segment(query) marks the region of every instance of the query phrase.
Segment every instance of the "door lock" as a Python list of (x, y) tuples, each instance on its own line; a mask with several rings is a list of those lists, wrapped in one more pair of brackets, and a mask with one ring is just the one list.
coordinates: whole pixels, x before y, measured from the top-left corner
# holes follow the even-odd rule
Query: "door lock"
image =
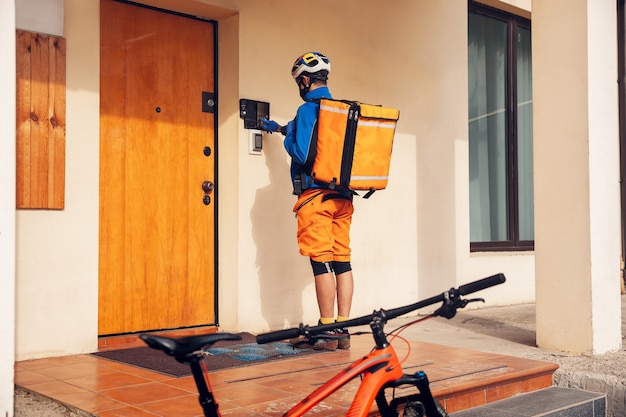
[(202, 190), (207, 194), (211, 193), (215, 187), (214, 183), (210, 181), (207, 180), (202, 183)]

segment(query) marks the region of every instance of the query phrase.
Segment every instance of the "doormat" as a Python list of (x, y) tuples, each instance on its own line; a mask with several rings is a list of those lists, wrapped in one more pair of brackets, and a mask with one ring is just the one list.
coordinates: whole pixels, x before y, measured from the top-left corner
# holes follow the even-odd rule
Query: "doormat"
[[(205, 360), (208, 371), (217, 371), (232, 368), (252, 365), (289, 358), (304, 356), (324, 352), (320, 350), (297, 348), (286, 342), (279, 342), (264, 344), (257, 344), (253, 335), (246, 333), (241, 333), (242, 340), (234, 341), (218, 341), (205, 351), (209, 354)], [(147, 346), (92, 353), (92, 355), (102, 358), (175, 377), (181, 377), (191, 375), (190, 365), (179, 363), (172, 357), (159, 350), (155, 350)]]

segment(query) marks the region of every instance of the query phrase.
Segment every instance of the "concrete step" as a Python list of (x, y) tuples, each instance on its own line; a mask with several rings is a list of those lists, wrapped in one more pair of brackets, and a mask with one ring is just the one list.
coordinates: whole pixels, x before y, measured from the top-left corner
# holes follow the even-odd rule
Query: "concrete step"
[(520, 395), (481, 406), (449, 414), (452, 417), (606, 417), (606, 394), (558, 387), (553, 386), (548, 388)]

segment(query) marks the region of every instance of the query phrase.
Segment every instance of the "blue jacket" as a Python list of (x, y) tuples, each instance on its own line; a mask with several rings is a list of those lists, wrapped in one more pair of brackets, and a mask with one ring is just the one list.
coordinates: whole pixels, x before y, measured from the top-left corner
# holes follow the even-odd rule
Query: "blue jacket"
[[(313, 132), (318, 116), (319, 102), (308, 101), (323, 98), (332, 98), (328, 87), (324, 86), (308, 92), (305, 96), (305, 103), (298, 108), (295, 119), (289, 123), (286, 136), (284, 140), (284, 145), (287, 152), (291, 157), (291, 173), (292, 183), (297, 178), (300, 168), (306, 161), (310, 151)], [(320, 187), (312, 183), (310, 178), (307, 174), (306, 179), (306, 184), (303, 184), (303, 188), (318, 188)]]

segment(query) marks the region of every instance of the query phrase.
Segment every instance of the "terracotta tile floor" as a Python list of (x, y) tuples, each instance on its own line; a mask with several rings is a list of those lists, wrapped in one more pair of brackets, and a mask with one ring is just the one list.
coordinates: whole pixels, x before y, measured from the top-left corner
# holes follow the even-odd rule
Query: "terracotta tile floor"
[[(16, 385), (100, 417), (166, 416), (171, 417), (202, 417), (192, 376), (176, 378), (88, 355), (69, 356), (25, 361), (16, 363)], [(433, 393), (450, 413), (552, 385), (552, 375), (558, 365), (551, 363), (449, 347), (421, 342), (410, 342), (410, 353), (406, 343), (398, 341), (393, 344), (400, 358), (407, 357), (403, 365), (406, 374), (423, 369), (428, 375)], [(371, 339), (366, 335), (352, 338), (352, 348), (347, 351), (327, 352), (309, 356), (209, 373), (211, 382), (224, 417), (280, 416), (291, 406), (348, 364), (369, 351), (372, 345)], [(345, 415), (351, 399), (358, 386), (358, 380), (352, 382), (328, 398), (309, 413), (328, 417)], [(374, 406), (371, 415), (377, 416)]]

